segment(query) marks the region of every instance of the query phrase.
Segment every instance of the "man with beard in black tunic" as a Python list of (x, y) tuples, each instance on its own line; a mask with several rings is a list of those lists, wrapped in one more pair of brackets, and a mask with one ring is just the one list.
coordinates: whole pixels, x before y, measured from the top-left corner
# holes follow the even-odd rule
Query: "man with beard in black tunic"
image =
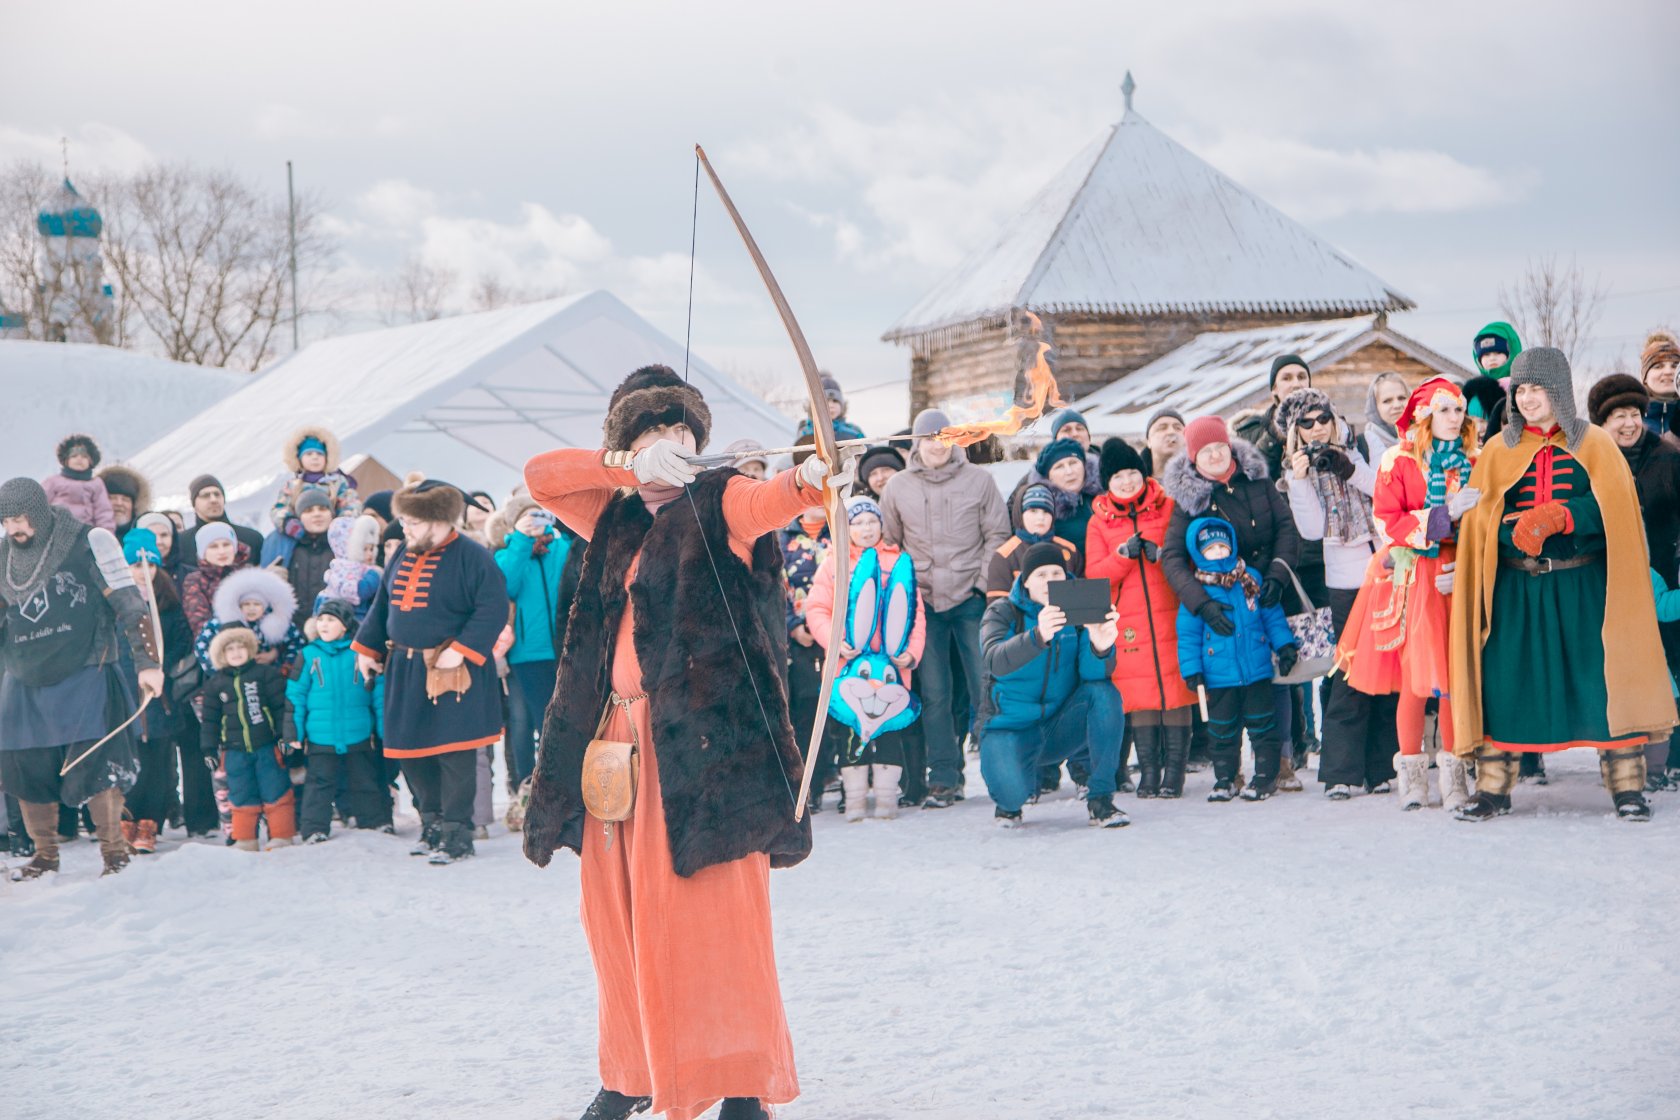
[(124, 793), (139, 776), (133, 730), (113, 734), (137, 709), (136, 682), (143, 696), (159, 696), (163, 685), (156, 636), (119, 545), (110, 533), (78, 522), (66, 509), (50, 505), (42, 485), (29, 478), (15, 478), (0, 485), (0, 721), (0, 787), (18, 799), (36, 854), (17, 875), (30, 880), (58, 870), (57, 805), (88, 806), (100, 842), (105, 874), (117, 873), (129, 862), (128, 846), (121, 833)]

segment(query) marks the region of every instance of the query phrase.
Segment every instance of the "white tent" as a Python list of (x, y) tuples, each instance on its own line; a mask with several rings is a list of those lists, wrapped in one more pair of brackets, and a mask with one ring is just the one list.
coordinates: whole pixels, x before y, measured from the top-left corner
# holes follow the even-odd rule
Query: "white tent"
[[(262, 515), (283, 477), (282, 445), (290, 433), (308, 423), (324, 424), (337, 435), (344, 455), (367, 454), (399, 473), (414, 470), (503, 498), (520, 482), (523, 463), (539, 452), (565, 446), (598, 447), (609, 394), (625, 375), (643, 365), (662, 363), (682, 372), (683, 349), (606, 290), (577, 296), (328, 339), (312, 344), (272, 367), (250, 386), (203, 411), (141, 452), (134, 463), (149, 475), (161, 499), (185, 506), (187, 484), (196, 474), (214, 473), (225, 486), (232, 516), (268, 528)], [(713, 367), (694, 357), (688, 371), (713, 413), (712, 449), (749, 435), (773, 447), (791, 438), (795, 424)]]
[(169, 430), (252, 380), (251, 375), (206, 368), (109, 346), (0, 339), (0, 391), (5, 395), (4, 439), (0, 441), (0, 479), (24, 475), (39, 478), (56, 472), (55, 446), (66, 434), (90, 434), (100, 446), (103, 466), (126, 459)]

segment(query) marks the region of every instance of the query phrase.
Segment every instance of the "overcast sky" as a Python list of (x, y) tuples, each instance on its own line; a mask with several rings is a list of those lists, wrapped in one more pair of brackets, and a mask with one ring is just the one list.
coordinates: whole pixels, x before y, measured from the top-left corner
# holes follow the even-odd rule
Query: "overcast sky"
[[(609, 287), (679, 340), (683, 334), (695, 141), (703, 142), (786, 289), (820, 362), (854, 389), (854, 415), (880, 428), (903, 423), (901, 383), (908, 353), (878, 341), (883, 330), (1122, 111), (1118, 85), (1127, 67), (1137, 78), (1136, 108), (1158, 127), (1355, 257), (1420, 304), (1396, 326), (1463, 361), (1474, 329), (1496, 314), (1496, 291), (1539, 254), (1574, 256), (1609, 287), (1594, 362), (1633, 366), (1647, 327), (1680, 320), (1680, 6), (1671, 0), (1217, 3), (880, 3), (414, 3), (300, 0), (269, 6), (194, 0), (12, 2), (0, 46), (0, 156), (58, 160), (60, 135), (70, 137), (72, 172), (176, 158), (229, 166), (284, 190), (284, 161), (328, 201), (348, 281), (360, 299), (406, 255), (547, 292)], [(701, 195), (695, 349), (747, 379), (797, 380), (797, 363), (741, 246), (711, 194)]]

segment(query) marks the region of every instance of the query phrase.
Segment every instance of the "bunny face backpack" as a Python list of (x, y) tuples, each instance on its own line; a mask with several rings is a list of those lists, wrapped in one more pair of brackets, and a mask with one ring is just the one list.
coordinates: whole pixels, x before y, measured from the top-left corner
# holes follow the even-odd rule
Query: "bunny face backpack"
[(906, 728), (920, 716), (921, 701), (901, 682), (901, 673), (891, 658), (902, 657), (909, 644), (917, 612), (917, 586), (912, 562), (907, 552), (900, 555), (889, 573), (882, 570), (877, 549), (864, 550), (854, 567), (849, 589), (845, 636), (847, 644), (860, 653), (845, 666), (835, 682), (830, 711), (835, 718), (858, 733), (865, 744), (881, 733)]

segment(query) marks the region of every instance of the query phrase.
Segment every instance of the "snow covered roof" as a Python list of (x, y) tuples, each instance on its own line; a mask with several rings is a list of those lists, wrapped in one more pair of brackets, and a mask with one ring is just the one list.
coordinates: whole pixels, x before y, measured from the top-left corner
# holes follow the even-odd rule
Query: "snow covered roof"
[[(536, 453), (562, 446), (598, 447), (609, 394), (625, 375), (641, 365), (663, 363), (682, 370), (683, 349), (606, 290), (576, 296), (328, 339), (309, 346), (271, 367), (247, 387), (188, 420), (136, 456), (136, 466), (148, 473), (158, 494), (185, 507), (187, 482), (200, 473), (213, 473), (224, 483), (232, 516), (254, 520), (271, 500), (282, 476), (281, 442), (304, 424), (324, 424), (336, 434), (345, 455), (371, 454), (397, 474), (417, 469), (470, 489), (505, 495), (521, 480), (523, 464)], [(787, 443), (795, 424), (710, 365), (693, 358), (689, 376), (705, 395), (713, 416), (712, 447), (720, 447), (741, 436)]]
[(250, 375), (206, 368), (110, 346), (11, 339), (0, 341), (0, 390), (6, 401), (4, 437), (0, 444), (0, 477), (43, 477), (59, 470), (54, 453), (58, 441), (74, 431), (93, 435), (101, 449), (103, 466), (128, 458), (184, 420), (250, 382)]
[(1373, 343), (1385, 343), (1443, 374), (1463, 379), (1470, 371), (1377, 321), (1362, 317), (1238, 331), (1201, 333), (1190, 342), (1075, 402), (1094, 437), (1142, 437), (1149, 416), (1162, 407), (1172, 407), (1188, 418), (1208, 414), (1226, 414), (1250, 398), (1267, 390), (1271, 361), (1284, 354), (1298, 354), (1314, 369), (1328, 366)]
[(899, 319), (882, 337), (888, 341), (957, 339), (965, 332), (952, 329), (1024, 308), (1036, 312), (1147, 315), (1181, 312), (1276, 312), (1321, 315), (1408, 309), (1413, 303), (1345, 254), (1229, 179), (1128, 109), (1121, 120), (1064, 168), (991, 243), (974, 252)]

